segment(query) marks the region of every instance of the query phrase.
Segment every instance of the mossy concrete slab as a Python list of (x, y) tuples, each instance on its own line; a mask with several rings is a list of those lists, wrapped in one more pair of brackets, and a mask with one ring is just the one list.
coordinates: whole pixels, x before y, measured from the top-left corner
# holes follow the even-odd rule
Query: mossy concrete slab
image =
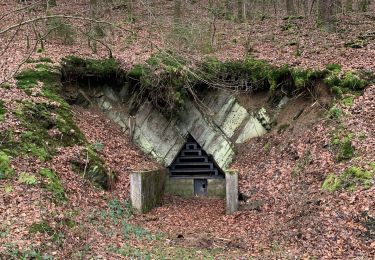
[(154, 208), (158, 204), (159, 204), (163, 196), (166, 182), (167, 173), (165, 169), (157, 169), (159, 170), (145, 171), (140, 171), (131, 173), (130, 179), (131, 201), (133, 207), (140, 212), (143, 213), (147, 212)]

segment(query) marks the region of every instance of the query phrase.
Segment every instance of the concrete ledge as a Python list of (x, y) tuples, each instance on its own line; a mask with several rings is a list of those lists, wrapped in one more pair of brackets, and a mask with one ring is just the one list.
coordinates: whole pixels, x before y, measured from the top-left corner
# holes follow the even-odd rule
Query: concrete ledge
[(132, 207), (142, 213), (148, 212), (157, 205), (160, 201), (164, 193), (165, 186), (167, 175), (167, 171), (164, 169), (158, 169), (160, 170), (145, 171), (133, 172), (130, 176), (130, 193)]
[(236, 170), (226, 170), (225, 172), (226, 186), (226, 212), (227, 214), (231, 214), (238, 210), (238, 171)]

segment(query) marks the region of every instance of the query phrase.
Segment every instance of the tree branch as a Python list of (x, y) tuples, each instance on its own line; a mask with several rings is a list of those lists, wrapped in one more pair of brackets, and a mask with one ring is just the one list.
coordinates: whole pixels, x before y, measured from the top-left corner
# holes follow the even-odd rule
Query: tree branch
[(60, 18), (76, 20), (90, 21), (91, 22), (105, 24), (109, 25), (124, 31), (134, 34), (135, 32), (131, 30), (122, 27), (107, 21), (93, 19), (85, 17), (74, 16), (66, 15), (49, 15), (47, 16), (42, 16), (21, 22), (21, 23), (10, 26), (0, 31), (0, 34), (3, 34), (14, 29), (24, 25), (42, 20), (46, 20), (56, 18)]

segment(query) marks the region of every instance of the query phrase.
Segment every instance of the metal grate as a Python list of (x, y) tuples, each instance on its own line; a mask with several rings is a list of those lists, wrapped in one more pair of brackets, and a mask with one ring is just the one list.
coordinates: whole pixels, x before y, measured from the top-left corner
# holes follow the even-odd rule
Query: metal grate
[(170, 176), (175, 177), (195, 177), (199, 176), (206, 177), (214, 177), (218, 178), (222, 177), (221, 171), (216, 166), (213, 160), (200, 146), (191, 136), (187, 142), (182, 149), (169, 168)]

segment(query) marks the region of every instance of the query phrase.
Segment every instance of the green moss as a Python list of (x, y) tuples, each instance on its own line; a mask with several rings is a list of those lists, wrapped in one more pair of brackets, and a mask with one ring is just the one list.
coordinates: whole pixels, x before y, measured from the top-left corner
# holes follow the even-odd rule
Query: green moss
[(375, 172), (375, 162), (371, 162), (370, 165), (370, 166), (373, 172), (374, 170)]
[(6, 112), (5, 105), (4, 106), (4, 101), (0, 100), (0, 122), (4, 120)]
[(312, 84), (316, 82), (317, 79), (322, 76), (323, 72), (309, 69), (308, 69), (295, 68), (291, 70), (291, 73), (293, 80), (295, 88), (300, 89), (305, 89), (308, 87), (312, 86)]
[(10, 89), (11, 87), (11, 85), (7, 83), (2, 83), (1, 85), (0, 83), (0, 88), (5, 89)]
[(104, 163), (94, 150), (88, 147), (82, 151), (79, 156), (71, 161), (72, 166), (74, 170), (80, 174), (85, 178), (91, 181), (97, 185), (105, 189), (109, 189), (113, 181), (114, 183), (115, 176), (105, 168)]
[[(62, 147), (78, 145), (88, 145), (86, 138), (74, 122), (70, 107), (67, 103), (59, 94), (61, 84), (60, 79), (60, 74), (46, 64), (37, 64), (34, 69), (29, 69), (20, 73), (17, 77), (18, 83), (23, 86), (37, 85), (39, 81), (43, 84), (41, 94), (49, 100), (47, 102), (35, 103), (30, 101), (20, 102), (19, 107), (13, 111), (14, 115), (18, 118), (22, 126), (25, 130), (19, 137), (19, 141), (15, 141), (12, 136), (1, 132), (0, 136), (4, 134), (4, 138), (7, 151), (11, 151), (12, 155), (17, 156), (31, 155), (36, 157), (43, 161), (50, 160), (55, 154), (58, 148)], [(105, 188), (109, 187), (110, 182), (110, 178), (104, 166), (104, 162), (99, 158), (95, 152), (90, 149), (88, 150), (89, 162), (85, 170), (85, 177)], [(47, 179), (47, 184), (44, 186), (53, 193), (55, 198), (59, 200), (65, 200), (64, 192), (56, 174), (50, 171), (43, 170), (39, 173)], [(108, 69), (98, 68), (98, 64), (94, 62), (88, 62), (88, 72), (101, 72), (106, 73), (114, 70)], [(112, 67), (114, 60), (102, 63)]]
[(37, 59), (28, 58), (26, 62), (29, 63), (37, 63), (41, 62), (48, 63), (53, 63), (52, 59), (51, 59), (47, 57), (41, 57)]
[(42, 222), (33, 223), (29, 228), (29, 232), (32, 234), (41, 233), (49, 234), (47, 235), (51, 236), (55, 233), (51, 226), (46, 222), (42, 221)]
[(21, 172), (18, 179), (19, 182), (24, 184), (31, 185), (35, 185), (37, 182), (36, 176), (32, 174), (25, 172)]
[[(72, 146), (86, 143), (83, 135), (75, 124), (72, 117), (70, 110), (66, 105), (60, 106), (54, 103), (38, 103), (26, 102), (21, 105), (21, 109), (15, 113), (16, 117), (20, 120), (22, 126), (27, 130), (21, 134), (21, 148), (20, 153), (33, 155), (44, 161), (51, 159), (55, 152), (57, 147), (64, 146)], [(59, 136), (51, 136), (49, 133), (50, 130), (56, 130), (59, 134)]]
[(42, 82), (46, 84), (54, 83), (59, 81), (60, 75), (50, 67), (46, 65), (42, 64), (37, 64), (38, 68), (34, 69), (26, 69), (14, 77), (17, 81), (16, 85), (27, 93), (29, 94), (31, 93), (31, 89), (37, 86), (38, 82)]
[(333, 192), (341, 188), (341, 180), (336, 176), (332, 174), (331, 174), (327, 176), (322, 186), (322, 189), (325, 190), (332, 192)]
[(343, 105), (351, 107), (352, 106), (354, 101), (354, 97), (353, 96), (349, 96), (344, 98), (341, 100), (341, 102)]
[(363, 90), (366, 85), (366, 81), (360, 78), (359, 75), (358, 75), (353, 72), (347, 72), (344, 76), (341, 83), (342, 87), (352, 90)]
[(337, 161), (339, 162), (344, 161), (351, 159), (354, 155), (355, 151), (354, 147), (352, 145), (353, 134), (349, 132), (348, 132), (344, 129), (339, 129), (333, 136), (332, 140), (331, 141), (331, 145), (332, 149), (336, 156), (335, 156)]
[(341, 175), (337, 176), (331, 174), (327, 177), (322, 186), (322, 189), (332, 192), (341, 189), (345, 189), (350, 191), (354, 191), (359, 187), (363, 187), (364, 189), (368, 189), (372, 186), (373, 182), (373, 171), (366, 171), (357, 167), (353, 166), (345, 170)]
[(106, 77), (109, 75), (113, 75), (122, 74), (122, 70), (114, 58), (100, 60), (90, 59), (85, 59), (74, 56), (68, 56), (62, 60), (62, 72), (64, 77), (71, 78), (81, 78), (89, 76), (99, 78)]
[(342, 110), (338, 107), (335, 105), (331, 107), (328, 112), (329, 117), (332, 119), (340, 120), (342, 116)]
[(326, 69), (330, 71), (335, 73), (336, 74), (340, 73), (342, 69), (342, 65), (338, 64), (328, 64), (327, 66), (326, 64)]
[(10, 178), (13, 174), (14, 172), (10, 164), (10, 158), (5, 152), (0, 150), (0, 180), (3, 179)]
[(40, 175), (46, 178), (46, 183), (43, 184), (43, 187), (49, 191), (53, 193), (53, 198), (59, 201), (66, 201), (67, 199), (65, 195), (64, 189), (56, 173), (49, 169), (44, 168), (39, 171)]

